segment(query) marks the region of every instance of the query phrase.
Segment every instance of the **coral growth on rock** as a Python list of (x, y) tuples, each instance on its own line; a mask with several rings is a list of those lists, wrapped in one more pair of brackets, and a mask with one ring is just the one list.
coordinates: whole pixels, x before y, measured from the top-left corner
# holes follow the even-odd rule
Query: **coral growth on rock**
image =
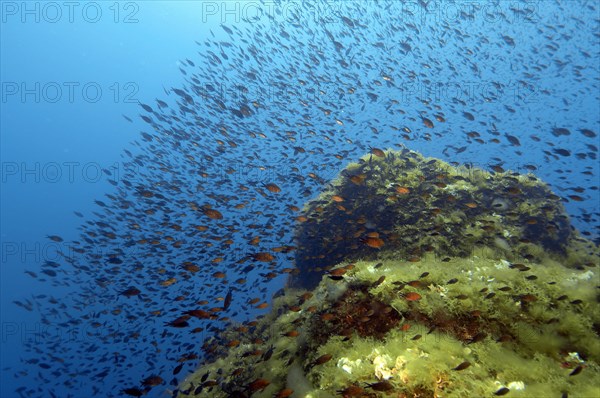
[(545, 397), (600, 397), (600, 281), (598, 276), (599, 248), (579, 236), (571, 227), (558, 198), (536, 177), (452, 167), (438, 160), (427, 160), (412, 151), (386, 152), (381, 156), (369, 155), (347, 167), (329, 189), (305, 207), (306, 220), (298, 229), (300, 269), (292, 285), (275, 297), (272, 311), (255, 321), (232, 326), (205, 344), (207, 362), (179, 387), (180, 394), (194, 396), (239, 397), (463, 397), (470, 396)]

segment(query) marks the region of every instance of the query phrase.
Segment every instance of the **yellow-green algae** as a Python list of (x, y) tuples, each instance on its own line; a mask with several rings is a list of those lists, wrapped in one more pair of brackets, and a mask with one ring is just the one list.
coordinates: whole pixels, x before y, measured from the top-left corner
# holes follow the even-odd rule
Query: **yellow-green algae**
[[(525, 263), (532, 269), (525, 271), (510, 267), (512, 263), (496, 257), (493, 251), (484, 250), (468, 259), (456, 258), (443, 262), (431, 256), (416, 263), (401, 261), (359, 262), (338, 282), (325, 277), (298, 313), (289, 309), (299, 303), (300, 291), (290, 290), (274, 301), (273, 311), (257, 323), (250, 333), (240, 335), (232, 329), (220, 337), (225, 340), (242, 339), (238, 347), (228, 348), (223, 357), (202, 367), (183, 384), (182, 390), (203, 384), (198, 379), (207, 372), (229, 388), (201, 392), (199, 396), (228, 396), (236, 391), (240, 393), (254, 380), (264, 378), (271, 383), (262, 391), (251, 395), (269, 397), (286, 388), (300, 391), (299, 384), (313, 389), (304, 396), (331, 396), (353, 384), (363, 387), (381, 380), (390, 380), (396, 395), (442, 397), (489, 396), (503, 386), (507, 386), (511, 397), (555, 397), (566, 393), (572, 397), (597, 397), (600, 393), (600, 341), (598, 335), (600, 320), (597, 266), (580, 270), (568, 268), (549, 258), (540, 263)], [(353, 290), (371, 300), (378, 300), (391, 306), (400, 316), (401, 321), (379, 338), (351, 333), (348, 337), (330, 334), (342, 317), (353, 318), (348, 324), (376, 322), (363, 314), (345, 310), (326, 322), (321, 315), (333, 312), (342, 296)], [(266, 352), (272, 345), (274, 354), (265, 362), (262, 355), (247, 355), (258, 349)], [(332, 354), (332, 359), (320, 366), (313, 363), (323, 354)], [(416, 291), (422, 299), (408, 302), (403, 294)], [(470, 367), (460, 371), (452, 369), (467, 360)], [(290, 330), (299, 331), (297, 338), (283, 336)], [(581, 374), (568, 376), (579, 365), (583, 366)], [(363, 396), (382, 394), (366, 388)], [(412, 287), (406, 283), (418, 280), (420, 286)], [(233, 377), (235, 369), (244, 369), (240, 375)], [(265, 341), (258, 344), (252, 343), (257, 337)], [(287, 378), (290, 373), (296, 373), (294, 379)], [(376, 284), (383, 274), (386, 280)], [(535, 295), (535, 300), (522, 298)]]
[[(508, 204), (511, 214), (499, 214), (491, 209), (470, 213), (461, 207), (431, 216), (438, 223), (451, 222), (455, 218), (460, 231), (485, 238), (477, 238), (469, 254), (422, 250), (415, 258), (399, 245), (389, 244), (374, 253), (351, 249), (350, 259), (343, 259), (309, 291), (290, 287), (274, 298), (272, 311), (254, 322), (232, 326), (204, 345), (209, 350), (206, 363), (182, 383), (179, 390), (192, 396), (237, 397), (284, 397), (292, 390), (291, 397), (376, 396), (420, 397), (489, 397), (507, 387), (506, 397), (600, 397), (600, 280), (598, 276), (599, 250), (570, 227), (560, 204), (554, 200), (550, 206), (539, 196), (529, 202), (512, 198)], [(532, 216), (538, 224), (569, 228), (561, 238), (549, 227), (545, 239), (523, 238), (523, 230), (515, 220), (529, 220)], [(548, 195), (553, 195), (542, 183), (530, 177), (512, 176), (519, 182), (511, 186), (523, 192), (529, 184)], [(353, 192), (338, 186), (307, 207), (307, 213), (329, 205), (323, 197)], [(459, 180), (454, 195), (477, 191)], [(495, 177), (481, 170), (470, 171), (481, 182)], [(459, 175), (465, 171), (442, 165), (448, 174)], [(420, 234), (419, 240), (436, 240), (439, 235)], [(474, 200), (485, 210), (483, 195)], [(402, 185), (418, 191), (416, 186), (403, 181)], [(339, 185), (348, 184), (347, 177), (340, 177)], [(358, 170), (362, 165), (353, 165), (346, 170)], [(492, 226), (483, 232), (478, 225)], [(325, 222), (331, 228), (332, 218)], [(376, 183), (364, 180), (368, 186)]]

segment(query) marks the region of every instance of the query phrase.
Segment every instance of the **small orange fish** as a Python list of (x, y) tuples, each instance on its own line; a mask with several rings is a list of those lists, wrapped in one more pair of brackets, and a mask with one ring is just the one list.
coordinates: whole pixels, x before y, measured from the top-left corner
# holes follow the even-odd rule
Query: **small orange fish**
[(338, 390), (337, 392), (344, 397), (358, 397), (363, 396), (364, 392), (364, 389), (356, 385), (350, 385), (352, 386), (346, 388), (342, 390)]
[(329, 271), (329, 274), (335, 276), (340, 276), (344, 275), (347, 271), (347, 269), (343, 268), (337, 268)]
[(405, 195), (410, 193), (410, 189), (406, 187), (396, 187), (396, 192), (401, 195)]
[(359, 185), (363, 184), (367, 176), (366, 174), (356, 174), (358, 175), (353, 175), (349, 177), (351, 182), (357, 185)]
[(200, 271), (200, 267), (192, 263), (187, 262), (183, 264), (182, 268), (187, 271), (194, 273)]
[(313, 365), (313, 366), (320, 365), (321, 365), (327, 362), (332, 359), (333, 355), (329, 354), (325, 354), (316, 359)]
[(200, 309), (196, 309), (194, 310), (190, 310), (185, 312), (185, 314), (192, 316), (199, 319), (208, 319), (212, 316), (211, 315), (208, 311), (205, 311)]
[(273, 193), (277, 193), (281, 192), (281, 188), (275, 184), (273, 183), (268, 183), (270, 184), (265, 184), (265, 188), (269, 191)]
[(171, 278), (164, 281), (161, 281), (159, 284), (162, 286), (169, 286), (175, 283), (178, 280), (175, 278)]
[(534, 295), (530, 294), (526, 294), (519, 297), (522, 302), (533, 302), (537, 301), (537, 297)]
[(249, 244), (255, 246), (259, 244), (261, 239), (259, 236), (257, 236), (253, 238), (249, 241)]
[(247, 388), (248, 392), (252, 393), (251, 394), (255, 392), (264, 390), (270, 383), (269, 381), (265, 379), (259, 378), (250, 383), (249, 384)]
[(270, 253), (264, 252), (259, 252), (252, 255), (250, 256), (256, 261), (265, 262), (269, 262), (273, 260), (274, 258)]
[(205, 215), (211, 219), (216, 220), (221, 219), (224, 217), (223, 216), (218, 210), (208, 208), (203, 210), (204, 215)]
[(362, 238), (362, 243), (372, 248), (380, 249), (380, 248), (384, 246), (384, 242), (381, 238), (375, 237), (367, 237), (363, 239)]
[(376, 156), (379, 157), (385, 158), (385, 152), (382, 150), (378, 148), (371, 148), (371, 153)]
[(326, 321), (328, 321), (336, 317), (333, 314), (329, 313), (325, 313), (320, 316), (321, 320)]
[(275, 396), (275, 398), (285, 398), (289, 397), (293, 394), (294, 390), (289, 388), (285, 388), (287, 389), (280, 390)]
[(404, 294), (404, 298), (408, 301), (418, 301), (421, 299), (421, 295), (415, 292), (409, 292)]

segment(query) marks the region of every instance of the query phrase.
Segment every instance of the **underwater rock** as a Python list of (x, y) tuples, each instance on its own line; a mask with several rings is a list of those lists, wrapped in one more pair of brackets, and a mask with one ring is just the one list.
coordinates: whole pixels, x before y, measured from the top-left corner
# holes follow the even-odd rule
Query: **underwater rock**
[[(179, 390), (192, 396), (235, 397), (463, 397), (467, 396), (548, 397), (600, 397), (600, 283), (598, 272), (600, 253), (598, 247), (582, 238), (571, 228), (561, 205), (544, 184), (532, 176), (498, 174), (455, 168), (436, 160), (427, 160), (411, 151), (399, 153), (386, 152), (380, 159), (365, 157), (360, 164), (349, 166), (327, 192), (307, 205), (308, 220), (301, 228), (299, 239), (313, 244), (308, 252), (317, 257), (320, 249), (330, 262), (339, 257), (334, 267), (310, 275), (320, 277), (314, 289), (306, 290), (288, 286), (275, 297), (271, 312), (252, 322), (233, 325), (204, 344), (207, 361), (181, 384)], [(320, 229), (337, 248), (328, 253), (323, 242), (308, 237)], [(353, 235), (349, 242), (332, 238), (346, 229)], [(528, 225), (543, 225), (537, 237)], [(354, 217), (364, 217), (365, 222), (347, 222)], [(390, 211), (387, 218), (380, 212)]]
[(320, 280), (323, 273), (343, 260), (380, 258), (384, 252), (387, 257), (417, 261), (426, 253), (433, 253), (440, 257), (468, 257), (478, 247), (493, 247), (512, 256), (531, 259), (539, 255), (539, 249), (563, 257), (573, 236), (573, 229), (559, 197), (551, 192), (547, 185), (531, 174), (524, 175), (508, 171), (490, 172), (474, 167), (455, 167), (438, 159), (426, 158), (416, 152), (405, 149), (401, 151), (383, 151), (378, 149), (361, 158), (359, 162), (348, 165), (323, 193), (305, 205), (297, 231), (296, 265), (299, 271), (291, 281), (291, 286), (313, 288)]

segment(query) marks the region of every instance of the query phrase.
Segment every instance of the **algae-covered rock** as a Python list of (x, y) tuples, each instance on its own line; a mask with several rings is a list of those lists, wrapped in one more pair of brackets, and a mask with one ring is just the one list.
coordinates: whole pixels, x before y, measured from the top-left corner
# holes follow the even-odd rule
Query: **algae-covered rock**
[(381, 257), (382, 251), (391, 257), (416, 261), (428, 251), (440, 256), (469, 256), (477, 246), (493, 247), (506, 252), (513, 258), (532, 258), (538, 255), (540, 249), (558, 255), (564, 255), (573, 236), (572, 228), (559, 197), (553, 194), (547, 186), (532, 174), (524, 175), (508, 172), (491, 172), (471, 167), (454, 167), (438, 159), (429, 159), (406, 149), (402, 151), (375, 151), (345, 168), (327, 190), (305, 205), (303, 222), (298, 227), (296, 261), (300, 273), (292, 281), (293, 286), (311, 288), (319, 281), (323, 271), (343, 260), (349, 260)]
[[(559, 200), (535, 177), (454, 168), (438, 160), (426, 160), (411, 151), (364, 158), (362, 163), (349, 166), (331, 188), (306, 206), (307, 221), (299, 227), (299, 242), (310, 245), (300, 249), (307, 256), (295, 280), (297, 286), (319, 277), (316, 287), (306, 290), (288, 286), (274, 298), (272, 311), (255, 321), (232, 326), (205, 344), (207, 362), (180, 386), (180, 392), (192, 396), (238, 397), (384, 397), (600, 397), (600, 281), (598, 274), (600, 254), (598, 247), (583, 239), (571, 228)], [(337, 259), (336, 265), (313, 273), (302, 283), (312, 261), (327, 264)], [(351, 239), (335, 239), (340, 233), (350, 233)], [(308, 238), (322, 229), (323, 239)]]

